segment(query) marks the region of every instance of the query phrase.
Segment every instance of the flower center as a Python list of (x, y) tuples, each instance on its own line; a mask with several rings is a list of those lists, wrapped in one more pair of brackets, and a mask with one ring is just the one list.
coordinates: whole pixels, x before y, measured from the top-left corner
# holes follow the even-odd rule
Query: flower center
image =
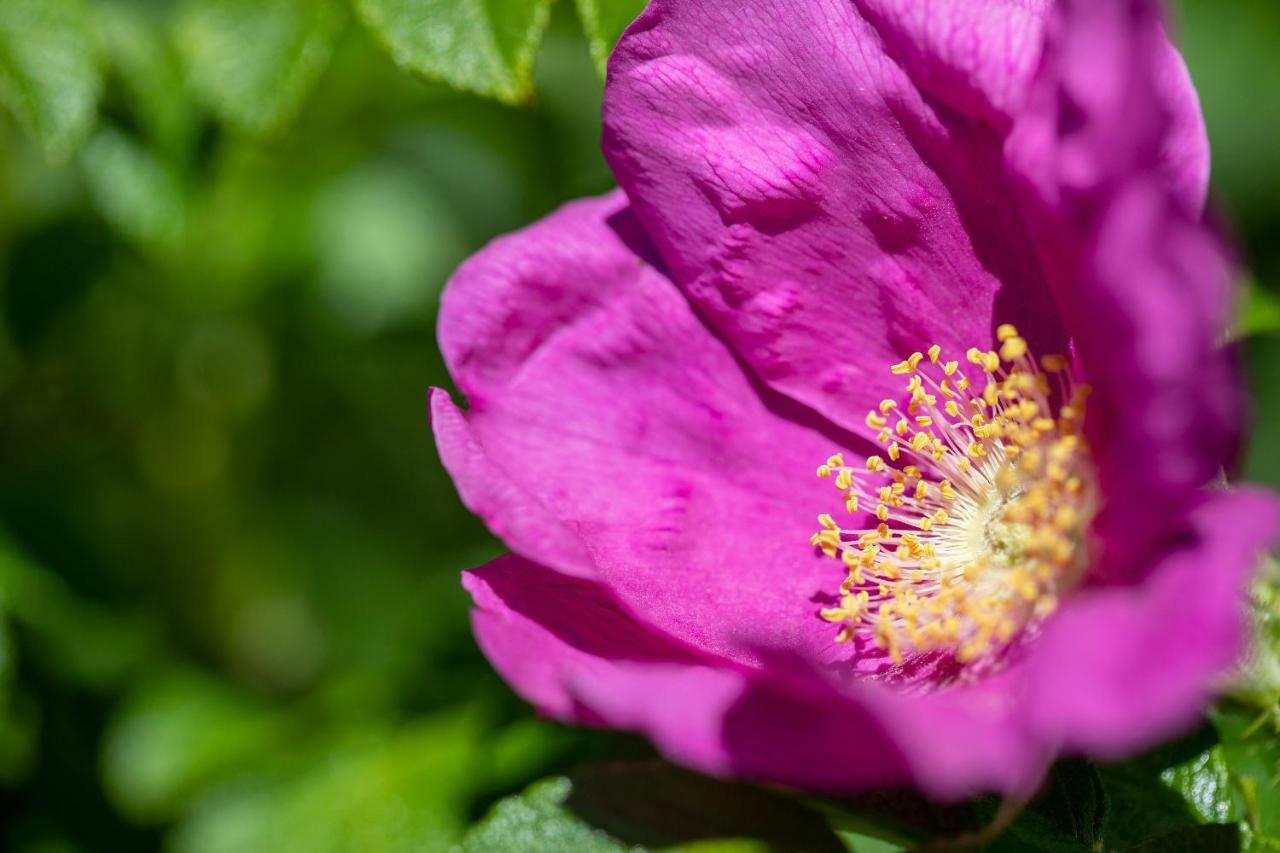
[(1060, 595), (1078, 581), (1086, 563), (1085, 535), (1096, 504), (1092, 464), (1081, 430), (1089, 386), (1073, 382), (1068, 360), (1056, 354), (1034, 359), (1013, 325), (998, 328), (999, 351), (968, 350), (967, 361), (982, 369), (981, 389), (952, 361), (943, 361), (939, 345), (891, 367), (893, 373), (909, 377), (903, 400), (884, 399), (865, 419), (887, 450), (854, 467), (837, 453), (818, 469), (818, 477), (833, 479), (849, 514), (871, 513), (875, 527), (846, 528), (824, 513), (811, 543), (842, 562), (849, 572), (840, 589), (840, 605), (820, 611), (823, 619), (840, 625), (836, 640), (844, 643), (864, 634), (901, 666), (906, 655), (949, 650), (962, 665), (990, 659), (1055, 609)]

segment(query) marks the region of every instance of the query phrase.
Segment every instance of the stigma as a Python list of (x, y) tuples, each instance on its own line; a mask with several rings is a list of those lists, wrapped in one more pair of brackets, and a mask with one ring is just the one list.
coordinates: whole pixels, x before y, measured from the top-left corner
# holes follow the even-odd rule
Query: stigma
[(825, 512), (810, 542), (848, 569), (836, 606), (821, 610), (821, 617), (838, 626), (836, 640), (847, 643), (863, 635), (901, 665), (909, 656), (943, 651), (965, 666), (995, 660), (1013, 641), (1054, 612), (1061, 595), (1077, 583), (1087, 564), (1086, 533), (1097, 503), (1093, 470), (1082, 428), (1089, 386), (1074, 382), (1068, 360), (1059, 354), (1035, 358), (1014, 327), (1006, 324), (997, 329), (998, 350), (969, 349), (964, 358), (972, 367), (962, 370), (959, 360), (946, 360), (939, 345), (914, 354), (889, 369), (907, 380), (902, 399), (885, 399), (865, 417), (884, 451), (853, 463), (838, 452), (817, 469), (818, 477), (833, 481), (846, 511), (864, 525), (846, 528)]

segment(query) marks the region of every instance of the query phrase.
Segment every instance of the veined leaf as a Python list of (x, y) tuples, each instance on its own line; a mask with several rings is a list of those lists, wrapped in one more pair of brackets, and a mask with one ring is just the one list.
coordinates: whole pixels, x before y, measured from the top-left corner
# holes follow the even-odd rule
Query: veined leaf
[(485, 818), (468, 832), (460, 849), (466, 853), (499, 853), (521, 851), (528, 853), (551, 853), (563, 850), (573, 850), (585, 853), (623, 853), (628, 847), (604, 832), (585, 823), (565, 808), (564, 803), (572, 789), (572, 782), (563, 776), (534, 783), (521, 794), (501, 800)]
[(529, 97), (534, 57), (549, 18), (551, 0), (356, 0), (361, 18), (387, 47), (398, 64), (433, 80), (438, 80), (453, 87), (513, 103)]

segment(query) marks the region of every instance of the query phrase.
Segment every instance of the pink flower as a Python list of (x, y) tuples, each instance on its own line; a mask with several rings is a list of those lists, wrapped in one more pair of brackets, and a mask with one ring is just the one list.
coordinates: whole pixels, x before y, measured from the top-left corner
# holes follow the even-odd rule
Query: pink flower
[(624, 36), (609, 64), (604, 145), (622, 191), (569, 205), (523, 231), (496, 241), (462, 267), (444, 294), (439, 339), (468, 411), (433, 390), (430, 407), (440, 452), (465, 501), (514, 552), (466, 576), (480, 646), (513, 687), (549, 716), (642, 732), (672, 759), (702, 770), (831, 791), (912, 782), (937, 797), (1029, 787), (1062, 751), (1119, 757), (1191, 724), (1242, 648), (1245, 586), (1277, 523), (1270, 494), (1212, 486), (1238, 447), (1242, 400), (1235, 364), (1216, 344), (1229, 320), (1231, 264), (1202, 217), (1208, 151), (1191, 82), (1149, 0), (788, 0), (655, 0)]

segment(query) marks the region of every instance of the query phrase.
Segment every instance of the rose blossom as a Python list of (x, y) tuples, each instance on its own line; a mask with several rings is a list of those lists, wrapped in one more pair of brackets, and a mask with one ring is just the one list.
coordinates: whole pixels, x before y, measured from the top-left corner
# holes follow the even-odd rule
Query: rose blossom
[(1242, 402), (1235, 363), (1217, 344), (1231, 313), (1231, 264), (1203, 217), (1208, 152), (1195, 94), (1152, 1), (1142, 0), (737, 0), (655, 0), (623, 37), (609, 64), (604, 149), (622, 190), (568, 205), (522, 232), (497, 240), (461, 267), (442, 298), (440, 343), (468, 410), (433, 390), (430, 409), (441, 455), (464, 500), (514, 552), (466, 575), (478, 643), (505, 679), (543, 712), (561, 719), (643, 732), (671, 759), (705, 771), (833, 791), (911, 782), (938, 797), (1030, 787), (1062, 751), (1113, 757), (1139, 749), (1191, 723), (1242, 649), (1246, 584), (1277, 523), (1273, 498), (1261, 492), (1212, 486), (1238, 450)]

